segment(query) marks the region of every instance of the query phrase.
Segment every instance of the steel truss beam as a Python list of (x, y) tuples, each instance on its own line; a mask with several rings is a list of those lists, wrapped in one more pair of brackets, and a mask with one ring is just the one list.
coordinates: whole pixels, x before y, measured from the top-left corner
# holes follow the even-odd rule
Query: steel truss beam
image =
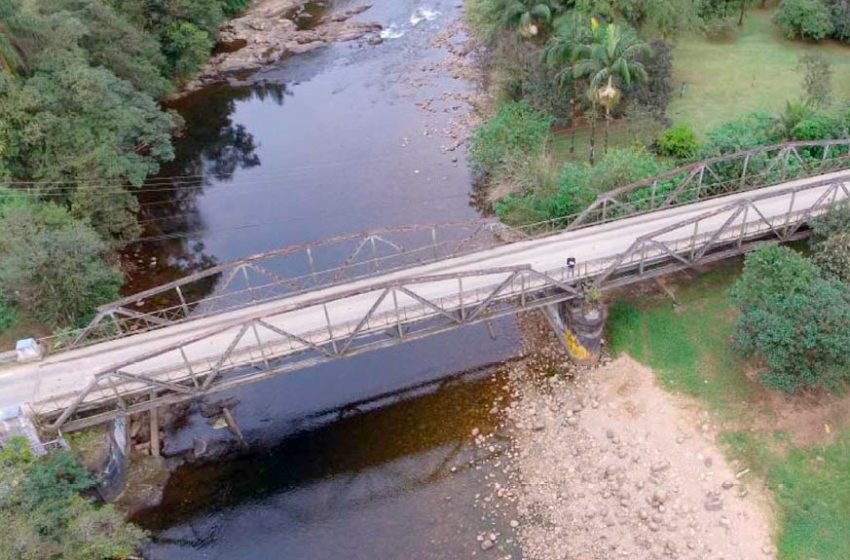
[[(124, 402), (123, 412), (134, 413), (220, 391), (319, 364), (406, 342), (469, 325), (579, 297), (588, 281), (603, 289), (610, 289), (737, 255), (765, 243), (785, 242), (803, 236), (805, 223), (837, 201), (850, 198), (845, 181), (813, 181), (740, 200), (638, 237), (626, 251), (615, 256), (584, 263), (573, 277), (563, 268), (541, 271), (525, 265), (405, 278), (315, 298), (292, 305), (283, 300), (280, 305), (96, 372), (88, 386), (80, 392), (32, 405), (53, 430), (72, 430), (106, 421), (116, 416), (118, 403)], [(286, 326), (291, 313), (323, 309), (326, 324), (307, 332), (294, 332)], [(330, 305), (354, 307), (354, 302), (366, 311), (354, 320), (334, 321)], [(759, 206), (771, 200), (791, 200), (786, 213), (765, 218)], [(794, 209), (797, 194), (813, 189), (824, 190), (812, 204), (806, 208)], [(155, 388), (159, 394), (155, 400), (144, 398)], [(725, 217), (719, 226), (707, 226), (718, 217)], [(219, 354), (210, 354), (210, 348), (224, 348)], [(252, 328), (255, 338), (244, 336)]]
[[(792, 178), (803, 178), (850, 166), (850, 139), (790, 143), (760, 147), (683, 166), (661, 175), (636, 182), (602, 194), (582, 213), (520, 228), (510, 228), (491, 220), (385, 228), (308, 243), (296, 244), (222, 264), (100, 307), (91, 324), (75, 333), (72, 340), (49, 337), (41, 341), (53, 353), (115, 338), (132, 335), (185, 321), (379, 274), (521, 240), (550, 235), (565, 229), (569, 230), (782, 182)], [(280, 259), (290, 259), (288, 269), (302, 267), (304, 272), (283, 278), (272, 269)], [(217, 283), (212, 293), (203, 284)], [(190, 296), (199, 291), (207, 295)], [(319, 260), (330, 262), (321, 267)]]

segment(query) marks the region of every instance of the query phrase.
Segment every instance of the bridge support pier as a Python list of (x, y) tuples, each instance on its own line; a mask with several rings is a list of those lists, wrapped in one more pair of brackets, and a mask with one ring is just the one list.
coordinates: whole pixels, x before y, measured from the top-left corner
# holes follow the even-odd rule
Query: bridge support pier
[(571, 360), (580, 364), (594, 364), (599, 360), (601, 353), (601, 344), (606, 316), (606, 309), (601, 302), (589, 302), (582, 300), (573, 300), (543, 307), (543, 312), (565, 349)]

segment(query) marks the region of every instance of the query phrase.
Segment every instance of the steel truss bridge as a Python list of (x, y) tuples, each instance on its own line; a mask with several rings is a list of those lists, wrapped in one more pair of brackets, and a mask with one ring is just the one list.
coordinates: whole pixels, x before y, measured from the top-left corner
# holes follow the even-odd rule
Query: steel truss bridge
[[(92, 324), (68, 338), (44, 340), (52, 353), (41, 362), (0, 371), (0, 405), (25, 402), (46, 429), (71, 431), (109, 421), (118, 415), (140, 413), (330, 361), (581, 297), (588, 283), (605, 290), (725, 259), (766, 243), (786, 242), (806, 236), (806, 222), (850, 195), (849, 140), (825, 142), (802, 142), (764, 147), (679, 167), (665, 174), (602, 194), (591, 206), (578, 215), (516, 229), (490, 221), (388, 229), (276, 250), (219, 266), (100, 308)], [(567, 255), (579, 261), (573, 272), (564, 267)]]

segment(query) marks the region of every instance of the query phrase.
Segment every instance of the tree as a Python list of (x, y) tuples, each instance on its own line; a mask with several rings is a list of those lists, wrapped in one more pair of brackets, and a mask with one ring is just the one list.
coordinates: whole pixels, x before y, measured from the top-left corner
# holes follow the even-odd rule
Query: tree
[(800, 255), (784, 247), (772, 246), (755, 251), (746, 257), (743, 273), (730, 290), (730, 297), (741, 313), (737, 322), (735, 336), (736, 347), (745, 357), (758, 356), (765, 364), (767, 369), (761, 376), (765, 385), (788, 392), (794, 392), (804, 388), (822, 388), (833, 389), (850, 379), (850, 355), (846, 350), (850, 344), (850, 294), (844, 284), (823, 278), (818, 267)]
[(794, 128), (802, 121), (809, 117), (812, 112), (810, 107), (805, 103), (801, 101), (786, 101), (786, 106), (784, 111), (776, 118), (776, 130), (782, 139), (789, 139), (793, 137)]
[(0, 211), (0, 299), (14, 304), (33, 313), (49, 324), (58, 325), (69, 325), (91, 313), (97, 305), (116, 299), (122, 279), (120, 271), (105, 262), (108, 246), (88, 224), (72, 217), (67, 210), (51, 203), (18, 202), (6, 205)]
[(825, 275), (832, 277), (846, 284), (850, 284), (850, 230), (845, 232), (837, 233), (820, 242), (815, 245), (815, 250), (812, 256), (813, 262), (818, 265)]
[(628, 98), (632, 100), (639, 105), (650, 109), (658, 119), (662, 121), (666, 119), (666, 110), (672, 96), (674, 88), (672, 77), (672, 50), (670, 44), (662, 39), (654, 39), (649, 44), (651, 51), (651, 56), (641, 55), (638, 60), (643, 64), (648, 76), (648, 81), (635, 83), (628, 93)]
[(560, 17), (555, 21), (553, 33), (546, 46), (544, 53), (544, 62), (551, 68), (555, 69), (555, 80), (562, 91), (568, 91), (571, 121), (571, 133), (570, 154), (574, 153), (575, 149), (577, 110), (579, 99), (580, 80), (574, 79), (573, 74), (573, 63), (579, 47), (591, 41), (593, 24), (590, 18), (577, 11), (573, 11)]
[(79, 38), (79, 45), (88, 55), (88, 60), (91, 66), (103, 66), (120, 78), (131, 82), (136, 89), (157, 98), (161, 97), (172, 91), (172, 85), (167, 78), (168, 65), (157, 37), (146, 31), (143, 27), (135, 25), (130, 19), (113, 6), (103, 1), (81, 0), (39, 0), (44, 10), (50, 13), (64, 11), (86, 29)]
[(0, 455), (0, 560), (114, 560), (129, 558), (146, 538), (144, 531), (124, 521), (120, 513), (110, 505), (100, 506), (80, 496), (79, 492), (93, 487), (96, 482), (73, 455), (64, 451), (51, 452), (46, 458), (33, 459), (26, 439), (18, 436), (9, 439)]
[(803, 72), (803, 87), (806, 94), (806, 104), (813, 109), (819, 109), (830, 105), (832, 94), (832, 79), (833, 73), (831, 65), (823, 56), (819, 55), (806, 54), (800, 58), (796, 69)]
[(829, 8), (833, 25), (833, 29), (831, 33), (832, 37), (838, 40), (846, 43), (850, 43), (850, 0), (823, 0), (824, 4)]
[(819, 0), (782, 0), (774, 16), (774, 20), (783, 30), (789, 39), (799, 39), (819, 41), (833, 32), (833, 25), (829, 9)]
[[(79, 57), (69, 53), (64, 56), (57, 53), (53, 60), (42, 62), (32, 77), (0, 87), (0, 122), (5, 123), (3, 142), (6, 148), (0, 153), (0, 168), (5, 168), (15, 179), (51, 182), (54, 199), (70, 204), (78, 185), (105, 185), (102, 189), (115, 199), (121, 196), (122, 184), (140, 185), (148, 175), (157, 171), (161, 162), (174, 158), (171, 135), (174, 119), (162, 111), (150, 97), (134, 89), (130, 83), (117, 78), (105, 68), (91, 68)], [(134, 218), (133, 209), (115, 206), (116, 213), (100, 213), (92, 223), (106, 236), (121, 233), (125, 225)]]
[[(640, 60), (640, 56), (650, 56), (652, 51), (646, 43), (638, 39), (633, 30), (610, 24), (604, 27), (598, 26), (593, 30), (592, 43), (588, 45), (579, 45), (574, 52), (573, 77), (588, 79), (589, 95), (594, 104), (601, 102), (606, 109), (606, 121), (605, 144), (607, 150), (610, 115), (611, 110), (619, 101), (621, 88), (629, 88), (633, 82), (645, 82), (648, 77), (643, 64)], [(590, 162), (594, 162), (593, 141), (591, 141)], [(605, 93), (601, 94), (604, 86)], [(616, 79), (617, 85), (612, 81)]]
[(781, 139), (776, 128), (776, 120), (774, 116), (763, 112), (753, 112), (739, 119), (723, 123), (712, 128), (706, 134), (707, 138), (702, 148), (700, 156), (704, 159), (740, 151), (750, 148), (775, 142)]
[(812, 259), (827, 276), (835, 278), (850, 286), (850, 203), (845, 201), (831, 207), (827, 212), (810, 221), (811, 230), (810, 245), (812, 249)]
[(663, 163), (653, 154), (644, 149), (629, 148), (625, 149), (611, 149), (597, 165), (592, 166), (586, 162), (566, 162), (562, 168), (554, 190), (538, 188), (522, 196), (511, 196), (494, 206), (500, 218), (510, 224), (527, 224), (563, 218), (565, 226), (570, 216), (586, 208), (600, 194), (614, 188), (657, 175), (666, 169)]
[(504, 28), (514, 30), (524, 39), (530, 39), (545, 35), (549, 25), (560, 10), (560, 6), (551, 0), (499, 0), (498, 9), (501, 13), (501, 23)]

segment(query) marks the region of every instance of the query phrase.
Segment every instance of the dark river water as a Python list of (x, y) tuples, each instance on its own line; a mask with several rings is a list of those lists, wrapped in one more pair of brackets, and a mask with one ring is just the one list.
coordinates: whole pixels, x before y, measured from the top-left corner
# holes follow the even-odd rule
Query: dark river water
[[(235, 403), (234, 414), (249, 442), (249, 449), (217, 460), (192, 462), (179, 468), (169, 480), (162, 505), (137, 514), (135, 520), (153, 532), (153, 542), (145, 552), (149, 559), (436, 559), (469, 557), (480, 553), (475, 537), (494, 523), (473, 506), (487, 468), (480, 451), (471, 445), (470, 430), (494, 426), (500, 411), (492, 405), (504, 390), (496, 365), (518, 353), (519, 339), (513, 319), (494, 324), (495, 339), (482, 325), (298, 372), (245, 387), (220, 397)], [(249, 85), (213, 87), (184, 98), (173, 107), (186, 119), (187, 133), (178, 143), (178, 157), (141, 197), (145, 241), (127, 249), (127, 258), (137, 266), (127, 291), (137, 291), (208, 266), (264, 250), (374, 227), (473, 219), (479, 216), (470, 199), (471, 179), (463, 151), (445, 150), (454, 142), (441, 131), (470, 108), (450, 97), (470, 91), (475, 85), (430, 68), (448, 54), (432, 40), (460, 16), (460, 0), (379, 0), (358, 19), (379, 22), (386, 27), (384, 42), (375, 46), (363, 41), (339, 44), (290, 59), (253, 77)], [(199, 438), (209, 442), (211, 451), (233, 447), (233, 435), (196, 413), (178, 427), (170, 427), (163, 444), (166, 455), (184, 454)], [(431, 99), (436, 112), (426, 112), (416, 105)]]

